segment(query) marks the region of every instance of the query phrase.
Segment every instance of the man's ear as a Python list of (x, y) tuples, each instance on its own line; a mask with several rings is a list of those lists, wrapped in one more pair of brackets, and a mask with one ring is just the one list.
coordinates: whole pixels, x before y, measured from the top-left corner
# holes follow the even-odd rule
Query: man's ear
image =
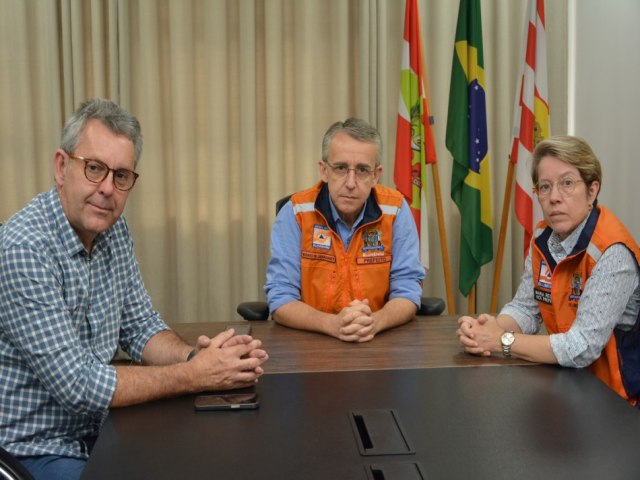
[(328, 168), (326, 162), (322, 161), (321, 159), (318, 163), (319, 171), (321, 180), (326, 183), (328, 183)]
[(381, 176), (382, 170), (382, 166), (381, 164), (374, 166), (374, 179), (373, 184), (376, 185), (379, 181)]
[(66, 172), (67, 160), (68, 156), (63, 150), (57, 149), (54, 154), (53, 165), (55, 183), (59, 187), (63, 185), (65, 180)]

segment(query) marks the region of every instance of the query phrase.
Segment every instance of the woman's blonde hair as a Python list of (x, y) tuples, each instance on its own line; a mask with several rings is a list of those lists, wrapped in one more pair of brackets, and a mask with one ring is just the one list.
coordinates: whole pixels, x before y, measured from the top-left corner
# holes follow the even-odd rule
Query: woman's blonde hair
[(602, 171), (600, 162), (587, 142), (579, 137), (558, 135), (551, 137), (538, 143), (534, 150), (531, 171), (532, 182), (534, 186), (538, 184), (538, 167), (542, 158), (546, 156), (551, 156), (577, 168), (583, 181), (588, 187), (593, 181), (598, 181), (601, 188), (602, 184)]

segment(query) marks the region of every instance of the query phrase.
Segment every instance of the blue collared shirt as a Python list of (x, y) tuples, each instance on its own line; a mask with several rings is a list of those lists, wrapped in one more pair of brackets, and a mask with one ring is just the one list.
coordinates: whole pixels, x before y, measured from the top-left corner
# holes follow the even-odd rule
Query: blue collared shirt
[(96, 434), (106, 416), (116, 385), (116, 371), (110, 362), (119, 344), (135, 361), (140, 361), (143, 349), (152, 336), (168, 327), (153, 309), (136, 261), (131, 237), (123, 217), (97, 238), (90, 256), (64, 215), (57, 191), (53, 189), (38, 196), (0, 228), (0, 444), (18, 456), (47, 455), (87, 457), (82, 437)]
[[(286, 303), (301, 299), (300, 245), (302, 233), (295, 219), (291, 200), (282, 207), (276, 218), (272, 229), (271, 242), (271, 257), (267, 269), (265, 289), (271, 313)], [(405, 298), (420, 306), (420, 298), (422, 294), (422, 281), (425, 276), (425, 270), (419, 259), (419, 244), (416, 227), (408, 205), (404, 199), (397, 213), (392, 232), (392, 260), (390, 274), (390, 292), (389, 299), (398, 298)], [(364, 215), (364, 207), (351, 228), (342, 221), (329, 196), (330, 207), (336, 227), (336, 233), (340, 236), (346, 251), (356, 230)]]

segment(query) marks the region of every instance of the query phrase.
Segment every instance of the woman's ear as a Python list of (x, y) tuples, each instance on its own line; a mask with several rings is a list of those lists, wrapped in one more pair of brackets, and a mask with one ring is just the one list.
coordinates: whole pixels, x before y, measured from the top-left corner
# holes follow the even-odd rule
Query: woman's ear
[(587, 192), (588, 196), (589, 202), (592, 206), (595, 201), (598, 195), (600, 189), (600, 185), (599, 181), (595, 180), (589, 184)]

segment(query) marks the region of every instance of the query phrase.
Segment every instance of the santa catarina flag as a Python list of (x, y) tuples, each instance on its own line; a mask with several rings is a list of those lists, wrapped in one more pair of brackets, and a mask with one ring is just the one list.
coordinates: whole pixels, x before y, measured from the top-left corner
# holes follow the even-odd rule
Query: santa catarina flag
[(427, 196), (426, 165), (437, 161), (432, 129), (433, 118), (430, 114), (428, 98), (428, 85), (423, 53), (417, 0), (406, 0), (399, 105), (398, 113), (394, 181), (398, 190), (403, 194), (411, 209), (420, 238), (420, 251), (421, 261), (427, 269), (429, 265), (426, 201)]

